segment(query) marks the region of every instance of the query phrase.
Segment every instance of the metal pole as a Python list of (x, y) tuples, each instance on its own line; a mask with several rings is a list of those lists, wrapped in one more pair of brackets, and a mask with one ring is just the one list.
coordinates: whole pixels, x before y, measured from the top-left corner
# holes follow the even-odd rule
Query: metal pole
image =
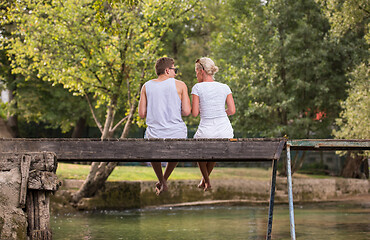
[(267, 231), (266, 240), (271, 240), (272, 227), (273, 217), (274, 199), (275, 195), (276, 177), (277, 161), (278, 160), (274, 159), (272, 165), (272, 178), (271, 183), (270, 202), (269, 206), (268, 223), (268, 227)]
[(291, 167), (290, 145), (288, 142), (286, 146), (287, 154), (287, 181), (288, 187), (289, 205), (290, 224), (290, 227), (291, 239), (294, 240), (296, 239), (295, 232), (294, 213), (293, 201), (292, 186)]

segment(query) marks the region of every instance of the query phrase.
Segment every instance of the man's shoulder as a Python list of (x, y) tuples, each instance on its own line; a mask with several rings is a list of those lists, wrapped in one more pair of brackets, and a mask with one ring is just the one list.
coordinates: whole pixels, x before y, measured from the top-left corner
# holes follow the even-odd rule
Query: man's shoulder
[(175, 79), (175, 82), (177, 86), (186, 87), (186, 85), (183, 81)]
[(147, 81), (143, 84), (146, 84), (154, 81), (158, 79), (152, 79)]
[(175, 82), (178, 83), (185, 84), (183, 81), (176, 79), (175, 78)]

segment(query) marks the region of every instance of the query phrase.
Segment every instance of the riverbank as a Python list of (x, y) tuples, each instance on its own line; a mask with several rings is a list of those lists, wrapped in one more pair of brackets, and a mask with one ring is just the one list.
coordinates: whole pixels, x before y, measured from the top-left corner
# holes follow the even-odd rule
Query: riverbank
[[(270, 181), (261, 179), (256, 180), (246, 179), (229, 179), (225, 180), (217, 179), (213, 180), (213, 187), (212, 191), (204, 192), (197, 187), (198, 181), (192, 180), (177, 180), (169, 181), (169, 191), (159, 196), (155, 196), (154, 187), (155, 181), (118, 181), (112, 182), (108, 181), (103, 189), (95, 197), (83, 199), (77, 206), (73, 207), (69, 204), (71, 194), (79, 188), (84, 180), (70, 180), (66, 179), (62, 181), (62, 186), (51, 199), (51, 210), (54, 212), (59, 212), (79, 210), (120, 210), (136, 208), (149, 208), (161, 206), (183, 206), (206, 205), (216, 204), (221, 205), (239, 205), (254, 204), (268, 205), (270, 194)], [(293, 178), (293, 197), (295, 203), (327, 202), (334, 201), (346, 201), (355, 200), (359, 201), (370, 202), (370, 180), (335, 178), (331, 177), (322, 179), (300, 178)], [(285, 178), (277, 177), (275, 201), (276, 204), (284, 204), (288, 203), (287, 183)]]

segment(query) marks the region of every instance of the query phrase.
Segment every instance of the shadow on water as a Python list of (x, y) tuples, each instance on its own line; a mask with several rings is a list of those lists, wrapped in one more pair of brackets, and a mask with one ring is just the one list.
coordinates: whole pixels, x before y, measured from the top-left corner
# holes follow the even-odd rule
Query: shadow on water
[[(118, 239), (137, 240), (172, 239), (185, 240), (205, 239), (210, 240), (265, 239), (268, 208), (259, 206), (208, 206), (202, 207), (162, 208), (152, 209), (121, 211), (107, 211), (85, 212), (52, 216), (51, 222), (54, 240), (72, 239)], [(369, 204), (318, 204), (295, 206), (296, 239), (310, 239), (360, 240), (370, 239), (370, 209)], [(276, 205), (274, 211), (272, 239), (290, 239), (289, 218), (288, 206), (284, 205)]]

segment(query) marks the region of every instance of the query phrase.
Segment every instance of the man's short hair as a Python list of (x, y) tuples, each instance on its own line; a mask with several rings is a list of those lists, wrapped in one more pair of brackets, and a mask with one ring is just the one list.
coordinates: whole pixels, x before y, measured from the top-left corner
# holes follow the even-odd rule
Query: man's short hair
[(162, 57), (157, 60), (155, 66), (156, 74), (159, 76), (165, 73), (165, 69), (167, 68), (171, 68), (174, 63), (174, 59), (167, 57)]

